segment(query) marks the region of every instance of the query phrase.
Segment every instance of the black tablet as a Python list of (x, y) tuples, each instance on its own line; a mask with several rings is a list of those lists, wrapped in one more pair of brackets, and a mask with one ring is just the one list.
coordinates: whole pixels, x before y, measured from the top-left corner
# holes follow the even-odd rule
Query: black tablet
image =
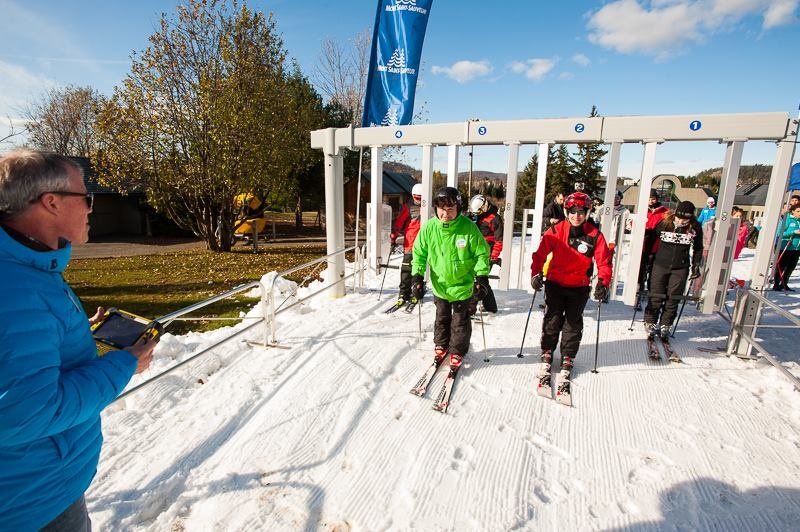
[(98, 354), (104, 354), (111, 350), (123, 348), (135, 344), (141, 337), (145, 336), (157, 340), (163, 332), (163, 327), (158, 321), (149, 321), (139, 316), (113, 308), (106, 311), (100, 321), (91, 326), (91, 330), (98, 347)]

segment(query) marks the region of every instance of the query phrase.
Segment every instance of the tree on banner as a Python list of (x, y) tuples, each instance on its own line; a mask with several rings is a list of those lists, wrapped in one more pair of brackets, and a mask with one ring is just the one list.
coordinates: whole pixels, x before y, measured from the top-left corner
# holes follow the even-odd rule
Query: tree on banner
[(430, 11), (432, 0), (379, 0), (372, 42), (370, 65), (362, 123), (362, 127), (406, 125), (412, 122), (415, 93), (424, 38)]

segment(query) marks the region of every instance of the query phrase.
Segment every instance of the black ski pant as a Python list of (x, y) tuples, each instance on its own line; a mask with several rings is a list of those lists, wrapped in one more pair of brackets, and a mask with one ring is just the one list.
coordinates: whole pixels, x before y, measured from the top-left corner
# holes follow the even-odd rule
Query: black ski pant
[(470, 309), (472, 298), (460, 301), (450, 302), (434, 295), (434, 301), (436, 309), (436, 314), (434, 330), (434, 344), (438, 346), (447, 347), (449, 354), (456, 353), (464, 356), (468, 352), (472, 329), (470, 314)]
[(781, 290), (787, 288), (789, 280), (798, 262), (798, 258), (800, 258), (800, 250), (796, 250), (786, 249), (782, 254), (775, 269), (774, 282), (774, 288), (777, 290)]
[(639, 293), (648, 289), (650, 285), (649, 280), (653, 265), (654, 255), (648, 252), (642, 254), (638, 279), (638, 287)]
[(404, 253), (400, 271), (399, 299), (410, 300), (411, 296), (411, 286), (412, 282), (411, 277), (413, 253)]
[(686, 284), (690, 268), (678, 268), (674, 269), (656, 264), (653, 268), (650, 277), (650, 297), (644, 313), (644, 322), (670, 326), (673, 324)]
[(581, 342), (583, 329), (583, 313), (590, 294), (590, 287), (564, 287), (548, 280), (545, 284), (545, 309), (542, 328), (541, 347), (542, 351), (554, 351), (559, 341), (559, 334), (561, 338), (560, 349), (563, 362), (564, 357), (575, 358)]

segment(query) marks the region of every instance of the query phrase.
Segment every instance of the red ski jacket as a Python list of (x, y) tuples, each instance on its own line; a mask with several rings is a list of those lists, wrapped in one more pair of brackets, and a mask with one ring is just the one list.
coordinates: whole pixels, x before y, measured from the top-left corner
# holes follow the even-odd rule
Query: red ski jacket
[(404, 240), (403, 245), (404, 249), (404, 253), (411, 253), (415, 239), (420, 229), (420, 205), (416, 205), (413, 200), (403, 205), (393, 226), (393, 229), (390, 235), (391, 240), (395, 241), (400, 234), (404, 234)]
[(494, 261), (498, 259), (501, 253), (503, 246), (503, 224), (502, 220), (499, 216), (497, 207), (494, 205), (490, 205), (486, 212), (477, 217), (476, 224), (481, 232), (490, 248), (490, 260)]
[(583, 224), (583, 236), (570, 237), (570, 222), (563, 220), (545, 231), (539, 246), (532, 256), (531, 272), (533, 277), (541, 272), (548, 255), (552, 251), (553, 255), (548, 268), (547, 279), (565, 287), (584, 287), (590, 285), (594, 260), (598, 269), (598, 278), (603, 285), (609, 287), (612, 275), (611, 255), (604, 237), (593, 225), (587, 222)]

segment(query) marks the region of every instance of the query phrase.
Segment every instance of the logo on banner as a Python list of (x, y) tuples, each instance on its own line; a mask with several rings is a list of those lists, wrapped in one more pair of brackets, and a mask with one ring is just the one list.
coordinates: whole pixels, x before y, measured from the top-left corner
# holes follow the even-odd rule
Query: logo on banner
[(386, 11), (390, 12), (407, 11), (421, 14), (422, 15), (427, 15), (428, 10), (424, 8), (417, 6), (417, 0), (394, 0), (393, 4), (386, 5)]
[(381, 126), (394, 126), (398, 125), (399, 121), (399, 117), (397, 111), (397, 106), (393, 106), (388, 109), (381, 122)]
[(405, 51), (401, 48), (397, 48), (392, 54), (391, 58), (386, 65), (378, 65), (376, 69), (380, 72), (386, 72), (396, 74), (407, 74), (416, 75), (416, 69), (407, 67), (406, 62), (406, 56)]

